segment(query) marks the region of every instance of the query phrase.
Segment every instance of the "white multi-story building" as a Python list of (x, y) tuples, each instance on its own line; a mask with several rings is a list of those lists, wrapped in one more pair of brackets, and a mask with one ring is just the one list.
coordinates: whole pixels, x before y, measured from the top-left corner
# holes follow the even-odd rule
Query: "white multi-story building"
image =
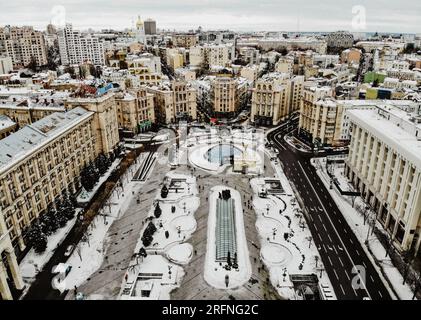
[(89, 61), (96, 65), (105, 65), (105, 56), (103, 43), (97, 37), (89, 35), (82, 35), (80, 31), (75, 31), (71, 24), (66, 24), (66, 26), (58, 32), (60, 56), (62, 65), (80, 64)]
[(339, 63), (339, 55), (314, 55), (313, 58), (313, 63), (323, 68), (327, 68), (330, 65), (335, 65)]
[(416, 254), (419, 249), (421, 240), (421, 109), (419, 104), (414, 106), (382, 107), (369, 110), (353, 110), (347, 112), (351, 123), (352, 136), (349, 151), (349, 155), (346, 161), (346, 174), (356, 188), (375, 213), (378, 220), (389, 234), (395, 247), (402, 252), (413, 250)]

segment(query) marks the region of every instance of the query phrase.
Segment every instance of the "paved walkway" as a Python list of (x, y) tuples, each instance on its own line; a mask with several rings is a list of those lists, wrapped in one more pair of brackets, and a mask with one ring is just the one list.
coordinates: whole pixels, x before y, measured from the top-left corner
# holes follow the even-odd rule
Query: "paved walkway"
[[(281, 299), (277, 292), (267, 280), (269, 276), (267, 271), (261, 269), (262, 264), (259, 257), (259, 251), (260, 243), (255, 225), (256, 217), (250, 202), (250, 209), (247, 207), (253, 193), (250, 186), (248, 176), (234, 174), (228, 175), (224, 173), (216, 175), (212, 175), (200, 170), (196, 169), (194, 174), (197, 178), (198, 185), (201, 189), (199, 193), (200, 197), (200, 206), (195, 215), (198, 224), (198, 228), (189, 241), (193, 246), (196, 254), (188, 265), (184, 267), (185, 274), (180, 287), (173, 291), (171, 295), (171, 299), (187, 300), (236, 299), (258, 300), (263, 299)], [(211, 188), (218, 185), (224, 185), (238, 190), (242, 196), (243, 202), (245, 230), (252, 269), (251, 281), (236, 289), (230, 290), (222, 290), (214, 288), (208, 285), (204, 279), (204, 267), (206, 255), (207, 235), (207, 225), (209, 208), (209, 204), (207, 200)], [(268, 159), (264, 159), (267, 164), (265, 176), (273, 176), (274, 173)]]
[[(261, 269), (262, 264), (259, 258), (259, 251), (260, 243), (255, 225), (256, 217), (251, 204), (252, 191), (250, 187), (248, 176), (237, 174), (226, 175), (225, 172), (217, 175), (212, 175), (196, 168), (194, 174), (201, 189), (199, 193), (200, 197), (200, 206), (195, 215), (197, 222), (197, 229), (188, 242), (192, 244), (196, 253), (190, 263), (184, 267), (185, 274), (180, 287), (171, 293), (171, 298), (183, 300), (202, 299), (249, 299), (253, 300), (260, 299), (281, 299), (276, 291), (268, 281), (268, 271)], [(207, 235), (207, 225), (209, 205), (207, 199), (210, 189), (217, 185), (224, 185), (238, 190), (243, 198), (244, 219), (246, 235), (252, 270), (252, 276), (249, 282), (239, 288), (232, 290), (219, 290), (208, 285), (204, 279), (204, 266), (206, 253)], [(142, 221), (146, 218), (165, 175), (169, 170), (169, 166), (156, 163), (152, 173), (135, 196), (131, 196), (131, 202), (128, 208), (121, 218), (113, 223), (108, 232), (109, 244), (105, 258), (101, 266), (78, 290), (88, 296), (93, 294), (97, 300), (101, 295), (105, 299), (117, 299), (122, 285), (124, 276), (132, 257), (143, 226)], [(269, 177), (275, 175), (269, 161), (265, 156), (266, 169), (265, 176)], [(184, 165), (178, 167), (176, 172), (183, 173), (193, 172)], [(74, 299), (74, 290), (70, 290), (65, 299)], [(139, 196), (140, 206), (136, 201)], [(250, 199), (250, 209), (247, 207)]]
[[(165, 165), (156, 164), (148, 182), (142, 186), (134, 196), (131, 195), (131, 201), (129, 206), (120, 219), (114, 221), (107, 234), (109, 244), (104, 261), (99, 269), (82, 285), (78, 289), (79, 292), (83, 292), (86, 297), (92, 294), (103, 296), (104, 299), (115, 299), (118, 297), (124, 276), (131, 260), (143, 226), (142, 221), (146, 218), (155, 198), (156, 191), (160, 189), (160, 185), (168, 169)], [(74, 299), (74, 290), (70, 290), (65, 299)], [(138, 196), (140, 200), (140, 204), (136, 204)], [(136, 183), (142, 184), (138, 182), (132, 182)]]

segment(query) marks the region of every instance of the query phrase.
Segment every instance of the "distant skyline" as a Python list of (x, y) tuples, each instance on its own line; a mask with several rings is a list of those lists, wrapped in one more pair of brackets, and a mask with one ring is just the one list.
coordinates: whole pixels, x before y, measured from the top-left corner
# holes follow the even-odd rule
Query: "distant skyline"
[[(106, 28), (121, 29), (132, 28), (139, 14), (143, 20), (151, 18), (157, 21), (157, 28), (185, 31), (192, 29), (197, 29), (200, 25), (204, 29), (230, 29), (236, 31), (325, 31), (347, 30), (353, 32), (377, 32), (412, 33), (421, 33), (421, 1), (415, 0), (388, 1), (384, 0), (327, 0), (320, 2), (312, 0), (288, 0), (284, 1), (272, 0), (142, 0), (109, 1), (105, 0), (64, 0), (59, 2), (43, 0), (18, 0), (1, 3), (0, 25), (32, 25), (36, 28), (44, 30), (47, 24), (57, 18), (57, 14), (52, 13), (54, 6), (64, 6), (66, 21), (71, 23), (78, 29), (101, 29)], [(354, 6), (363, 6), (366, 14), (366, 29), (353, 29), (352, 23), (356, 13), (352, 11)]]

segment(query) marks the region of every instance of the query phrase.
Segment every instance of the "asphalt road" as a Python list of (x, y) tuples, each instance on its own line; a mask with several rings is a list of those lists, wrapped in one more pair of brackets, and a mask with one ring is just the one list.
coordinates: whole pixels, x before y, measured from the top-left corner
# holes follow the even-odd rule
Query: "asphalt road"
[(324, 265), (338, 299), (354, 300), (354, 299), (391, 300), (389, 293), (355, 235), (317, 174), (315, 169), (310, 162), (311, 155), (306, 155), (294, 149), (284, 139), (285, 134), (296, 129), (297, 120), (283, 124), (268, 134), (267, 138), (279, 151), (278, 157), (283, 165), (286, 176), (295, 186), (308, 212), (306, 219)]

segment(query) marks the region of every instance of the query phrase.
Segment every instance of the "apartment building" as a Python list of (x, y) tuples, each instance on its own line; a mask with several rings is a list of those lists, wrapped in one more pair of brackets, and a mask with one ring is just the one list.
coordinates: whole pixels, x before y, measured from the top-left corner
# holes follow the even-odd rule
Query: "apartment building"
[(47, 51), (44, 36), (42, 32), (34, 30), (33, 27), (26, 26), (22, 27), (13, 27), (7, 26), (0, 29), (0, 54), (4, 54), (12, 59), (13, 66), (17, 68), (21, 67), (25, 67), (34, 62), (36, 66), (43, 66), (47, 64)]
[(212, 82), (210, 91), (212, 106), (213, 111), (216, 116), (227, 117), (233, 116), (239, 111), (240, 107), (243, 107), (246, 102), (250, 81), (244, 78), (215, 77)]
[(266, 75), (257, 81), (254, 87), (252, 95), (251, 122), (263, 125), (276, 125), (281, 121), (288, 117), (293, 112), (299, 110), (303, 90), (304, 80), (303, 76), (298, 76), (291, 78), (286, 74), (273, 73)]
[(162, 123), (173, 123), (182, 120), (197, 120), (197, 113), (196, 90), (188, 82), (182, 81), (173, 81), (170, 83), (163, 83), (158, 86), (148, 87), (147, 92), (152, 93), (154, 96), (155, 113), (156, 121)]
[(146, 87), (141, 87), (136, 89), (131, 89), (126, 92), (118, 93), (115, 97), (117, 113), (118, 126), (125, 131), (130, 131), (134, 133), (139, 133), (145, 128), (149, 127), (152, 123), (155, 123), (154, 96), (153, 94), (147, 92)]
[(204, 46), (197, 46), (190, 48), (189, 52), (190, 62), (190, 66), (194, 68), (208, 67), (213, 66), (224, 67), (228, 66), (233, 56), (233, 50), (234, 46), (230, 45), (206, 45)]
[(59, 48), (62, 65), (83, 64), (84, 62), (89, 61), (95, 65), (105, 65), (105, 52), (103, 44), (99, 38), (91, 35), (84, 35), (79, 31), (73, 30), (72, 24), (66, 24), (66, 26), (58, 31)]
[(196, 34), (190, 33), (185, 33), (183, 34), (176, 34), (172, 36), (172, 41), (174, 45), (174, 46), (178, 47), (189, 48), (196, 46), (198, 43), (198, 37)]
[(251, 47), (243, 47), (239, 49), (240, 58), (248, 64), (256, 64), (260, 63), (260, 59), (261, 57), (260, 52), (258, 49)]
[(316, 143), (317, 140), (322, 144), (327, 142), (323, 140), (323, 130), (321, 130), (321, 123), (326, 122), (327, 115), (332, 116), (332, 112), (327, 112), (336, 106), (330, 101), (326, 101), (325, 103), (316, 104), (324, 98), (332, 97), (332, 89), (329, 87), (319, 87), (310, 85), (304, 87), (303, 92), (300, 110), (299, 128), (298, 131), (299, 135), (307, 140), (311, 143)]
[(367, 110), (353, 110), (347, 112), (351, 123), (352, 136), (346, 166), (345, 172), (349, 179), (375, 213), (378, 220), (388, 232), (395, 247), (402, 252), (413, 250), (415, 254), (419, 251), (421, 239), (421, 110), (419, 104), (415, 106), (390, 106)]
[(66, 110), (70, 110), (79, 107), (83, 108), (94, 113), (93, 117), (94, 121), (93, 125), (97, 142), (95, 145), (95, 150), (96, 154), (102, 153), (107, 154), (113, 151), (119, 142), (118, 122), (115, 94), (109, 91), (104, 94), (100, 95), (81, 97), (74, 96), (67, 99), (66, 98), (65, 105)]
[[(0, 141), (0, 251), (3, 243), (7, 246), (6, 251), (14, 273), (18, 273), (18, 268), (14, 265), (15, 253), (25, 249), (25, 239), (27, 230), (36, 218), (46, 212), (47, 208), (66, 191), (74, 192), (80, 187), (79, 174), (83, 167), (97, 156), (95, 144), (100, 142), (96, 139), (96, 133), (94, 125), (94, 113), (87, 111), (82, 108), (76, 108), (66, 113), (55, 113), (22, 129)], [(8, 273), (0, 267), (0, 280), (2, 287), (1, 294), (4, 299), (11, 299), (10, 289), (4, 280)], [(14, 279), (15, 287), (21, 289), (22, 285), (19, 281), (19, 276), (15, 275)]]
[(287, 56), (285, 57), (281, 57), (277, 62), (275, 65), (275, 72), (284, 73), (291, 75), (293, 74), (294, 68), (294, 61), (293, 57)]

